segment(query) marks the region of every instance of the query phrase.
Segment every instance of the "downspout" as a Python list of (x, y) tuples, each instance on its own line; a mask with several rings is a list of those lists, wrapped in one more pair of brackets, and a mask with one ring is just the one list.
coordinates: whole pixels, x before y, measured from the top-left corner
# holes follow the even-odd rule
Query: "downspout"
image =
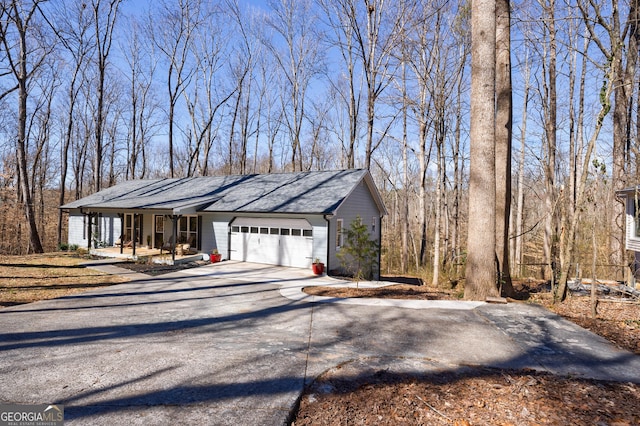
[(330, 243), (331, 228), (330, 223), (331, 225), (331, 220), (334, 216), (334, 214), (326, 214), (322, 216), (324, 217), (324, 218), (327, 222), (327, 247), (326, 262), (326, 266), (325, 270), (327, 274), (328, 275), (329, 275), (330, 267), (330, 255), (331, 241)]
[(381, 278), (381, 254), (382, 232), (382, 223), (383, 217), (384, 216), (380, 215), (378, 227), (378, 275), (377, 279), (380, 280)]
[(228, 222), (227, 243), (227, 260), (231, 260), (231, 252), (232, 248), (231, 247), (232, 225), (235, 220), (236, 220), (237, 216), (235, 216)]

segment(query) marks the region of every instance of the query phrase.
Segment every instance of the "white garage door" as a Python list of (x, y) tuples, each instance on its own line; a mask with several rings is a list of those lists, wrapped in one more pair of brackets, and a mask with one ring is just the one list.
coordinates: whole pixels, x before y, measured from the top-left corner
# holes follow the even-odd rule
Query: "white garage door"
[(236, 218), (231, 224), (231, 253), (230, 258), (234, 260), (306, 268), (310, 267), (312, 262), (313, 236), (312, 227), (305, 219), (242, 218)]

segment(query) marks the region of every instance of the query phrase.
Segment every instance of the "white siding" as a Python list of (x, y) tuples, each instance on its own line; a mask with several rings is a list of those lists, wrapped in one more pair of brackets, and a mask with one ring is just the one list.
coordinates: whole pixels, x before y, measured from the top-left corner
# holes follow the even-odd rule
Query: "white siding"
[(75, 244), (81, 247), (87, 247), (88, 241), (83, 235), (86, 231), (84, 231), (85, 224), (84, 219), (85, 216), (81, 214), (74, 214), (70, 213), (69, 216), (68, 239), (68, 244)]
[(230, 214), (202, 214), (202, 222), (201, 251), (207, 253), (211, 253), (213, 249), (217, 249), (222, 256), (222, 259), (229, 259), (229, 254), (228, 241), (229, 237), (228, 228), (229, 221), (233, 219), (234, 216)]
[[(119, 237), (121, 226), (120, 218), (114, 214), (103, 214), (98, 218), (97, 225), (97, 234), (96, 239), (111, 247)], [(69, 215), (68, 244), (75, 244), (81, 247), (87, 247), (89, 243), (87, 233), (87, 217), (77, 211), (71, 211)], [(96, 223), (94, 217), (94, 224)]]
[[(343, 219), (343, 225), (345, 229), (349, 229), (353, 221), (360, 215), (363, 223), (367, 225), (369, 230), (371, 239), (378, 241), (381, 223), (380, 222), (380, 212), (365, 182), (362, 181), (339, 208), (331, 221), (329, 233), (329, 245), (330, 251), (328, 268), (331, 270), (341, 270), (341, 261), (337, 258), (336, 243), (336, 223), (338, 219)], [(376, 217), (375, 229), (372, 229), (372, 219)]]

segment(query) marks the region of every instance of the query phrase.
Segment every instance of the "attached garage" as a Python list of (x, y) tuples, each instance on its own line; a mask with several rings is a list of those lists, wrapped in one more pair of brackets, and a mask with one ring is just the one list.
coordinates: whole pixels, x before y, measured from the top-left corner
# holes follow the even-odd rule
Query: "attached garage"
[(230, 259), (235, 260), (294, 267), (309, 268), (312, 262), (313, 244), (313, 229), (310, 223), (305, 219), (287, 218), (270, 218), (240, 217), (233, 220), (230, 225)]

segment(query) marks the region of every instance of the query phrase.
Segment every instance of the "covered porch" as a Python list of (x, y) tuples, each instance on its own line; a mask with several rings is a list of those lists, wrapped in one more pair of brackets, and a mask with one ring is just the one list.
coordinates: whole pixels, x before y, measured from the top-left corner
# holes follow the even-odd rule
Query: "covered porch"
[(150, 210), (136, 210), (116, 211), (103, 209), (88, 211), (81, 209), (84, 219), (84, 233), (86, 237), (87, 249), (91, 254), (102, 257), (137, 260), (141, 258), (149, 258), (153, 263), (176, 264), (202, 259), (203, 255), (200, 251), (201, 241), (200, 231), (201, 227), (201, 218), (194, 214), (178, 214), (174, 211)]
[(133, 247), (110, 247), (94, 248), (90, 249), (90, 254), (101, 257), (134, 260), (138, 260), (146, 258), (150, 260), (150, 262), (154, 263), (171, 265), (196, 261), (203, 259), (203, 254), (187, 250), (182, 250), (181, 245), (177, 245), (175, 253), (157, 248), (141, 247), (135, 247), (135, 253)]

